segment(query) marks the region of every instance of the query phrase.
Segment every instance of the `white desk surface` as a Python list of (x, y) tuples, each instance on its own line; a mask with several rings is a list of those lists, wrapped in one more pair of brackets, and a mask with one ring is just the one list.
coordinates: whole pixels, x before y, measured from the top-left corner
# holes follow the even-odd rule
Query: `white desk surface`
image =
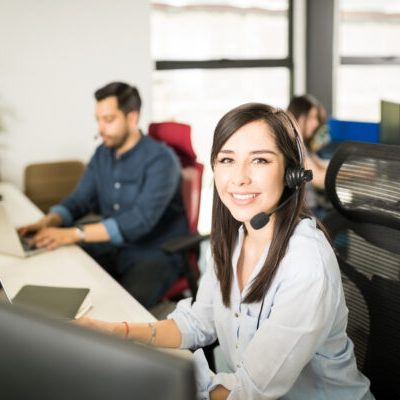
[[(23, 285), (29, 284), (63, 286), (89, 287), (92, 308), (86, 315), (96, 318), (111, 321), (119, 321), (126, 320), (134, 322), (145, 322), (152, 321), (156, 319), (89, 256), (76, 245), (59, 248), (55, 250), (38, 254), (24, 259), (0, 254), (0, 280), (9, 296), (13, 297)], [(10, 184), (0, 182), (0, 193), (2, 197), (2, 201), (11, 220), (16, 227), (37, 221), (42, 215), (41, 211), (23, 194), (17, 188)]]
[[(86, 315), (98, 319), (111, 321), (149, 322), (157, 320), (117, 282), (107, 273), (88, 255), (78, 246), (72, 245), (45, 252), (26, 258), (21, 258), (0, 254), (0, 280), (8, 295), (12, 297), (18, 292), (21, 287), (27, 284), (64, 286), (89, 287), (92, 307)], [(8, 215), (13, 223), (17, 227), (37, 221), (43, 214), (31, 201), (12, 184), (0, 183), (0, 194)], [(167, 352), (182, 357), (191, 358), (191, 354), (188, 350), (161, 349)]]

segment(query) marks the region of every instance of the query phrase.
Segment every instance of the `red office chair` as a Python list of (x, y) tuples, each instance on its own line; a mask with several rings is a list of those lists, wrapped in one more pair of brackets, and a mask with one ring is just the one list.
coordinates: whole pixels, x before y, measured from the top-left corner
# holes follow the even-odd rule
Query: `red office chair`
[(204, 166), (196, 161), (196, 155), (192, 147), (191, 140), (191, 129), (189, 125), (175, 122), (163, 122), (149, 124), (149, 135), (155, 139), (164, 142), (173, 149), (180, 159), (182, 167), (182, 195), (190, 230), (190, 236), (177, 238), (163, 245), (164, 250), (170, 252), (185, 252), (185, 265), (183, 273), (174, 283), (165, 296), (170, 299), (182, 296), (184, 291), (189, 289), (194, 300), (197, 290), (197, 280), (199, 276), (198, 260), (199, 252), (199, 245), (202, 240), (207, 239), (210, 235), (199, 235), (197, 228), (199, 215), (201, 192), (202, 177)]

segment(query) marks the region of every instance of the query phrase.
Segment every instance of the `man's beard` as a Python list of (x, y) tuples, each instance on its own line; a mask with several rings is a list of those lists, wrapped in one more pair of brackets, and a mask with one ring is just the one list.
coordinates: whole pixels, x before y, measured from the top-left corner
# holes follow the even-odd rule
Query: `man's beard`
[(121, 138), (109, 146), (111, 148), (117, 150), (124, 146), (127, 141), (129, 137), (129, 132), (130, 131), (126, 130)]

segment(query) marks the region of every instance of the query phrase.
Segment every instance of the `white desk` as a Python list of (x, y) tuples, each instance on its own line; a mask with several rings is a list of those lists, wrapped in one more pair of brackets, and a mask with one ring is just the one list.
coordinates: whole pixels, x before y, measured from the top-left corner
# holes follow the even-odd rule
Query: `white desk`
[[(27, 284), (90, 287), (90, 298), (93, 307), (86, 315), (96, 318), (111, 321), (119, 321), (126, 320), (136, 322), (155, 321), (154, 317), (79, 247), (74, 245), (38, 254), (25, 259), (0, 254), (0, 279), (10, 297), (14, 296), (23, 285)], [(3, 197), (2, 201), (14, 225), (19, 226), (37, 221), (43, 213), (23, 194), (11, 184), (0, 183), (0, 193)]]

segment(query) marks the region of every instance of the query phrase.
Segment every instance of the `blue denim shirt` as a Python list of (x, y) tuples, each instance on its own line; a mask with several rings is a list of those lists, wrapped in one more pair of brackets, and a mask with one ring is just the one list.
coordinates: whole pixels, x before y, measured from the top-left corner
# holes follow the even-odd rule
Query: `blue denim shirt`
[(64, 226), (70, 226), (78, 219), (90, 212), (94, 212), (102, 216), (102, 222), (111, 238), (111, 242), (116, 245), (133, 244), (144, 246), (158, 246), (167, 239), (188, 233), (188, 228), (181, 193), (181, 169), (179, 161), (171, 149), (147, 136), (142, 136), (140, 141), (131, 149), (118, 157), (114, 149), (100, 145), (91, 159), (83, 176), (74, 191), (58, 205), (51, 208), (51, 212), (56, 212), (62, 217)]

